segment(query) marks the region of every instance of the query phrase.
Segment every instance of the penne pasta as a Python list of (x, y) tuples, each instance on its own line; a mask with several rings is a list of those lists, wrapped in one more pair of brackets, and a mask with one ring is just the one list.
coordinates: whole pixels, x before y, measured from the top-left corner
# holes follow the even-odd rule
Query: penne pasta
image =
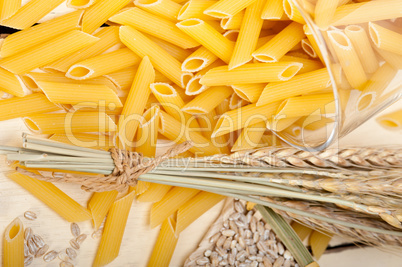
[(175, 212), (184, 204), (200, 192), (199, 190), (188, 188), (177, 187), (173, 187), (163, 198), (162, 200), (153, 204), (151, 209), (150, 218), (150, 227), (153, 228), (161, 224), (161, 223)]
[(372, 47), (370, 41), (364, 28), (358, 25), (349, 25), (344, 30), (346, 35), (350, 40), (353, 46), (356, 50), (359, 58), (362, 64), (364, 70), (368, 73), (372, 73), (376, 71), (379, 67), (379, 63)]
[(338, 6), (339, 0), (318, 0), (316, 3), (314, 11), (314, 17), (316, 25), (322, 30), (326, 30), (331, 23), (331, 21), (334, 16), (336, 10)]
[[(82, 16), (83, 11), (75, 11), (59, 17), (26, 29), (12, 34), (6, 37), (2, 43), (0, 53), (1, 57), (6, 57), (14, 55), (23, 51), (50, 40), (54, 38), (62, 33), (79, 28), (79, 21)], [(25, 41), (29, 39), (29, 42)]]
[(210, 209), (222, 201), (226, 197), (221, 195), (216, 194), (202, 191), (195, 196), (179, 208), (177, 215), (177, 220), (175, 230), (175, 234), (178, 235), (185, 229)]
[(361, 89), (367, 81), (367, 77), (365, 73), (361, 62), (360, 61), (355, 49), (352, 44), (349, 38), (343, 32), (337, 31), (328, 31), (328, 36), (343, 70), (348, 81), (352, 87), (357, 89)]
[(277, 118), (272, 118), (268, 120), (266, 124), (266, 128), (273, 132), (279, 132), (284, 130), (291, 126), (301, 118), (299, 117), (283, 118), (279, 118), (275, 117)]
[[(44, 66), (54, 61), (94, 43), (100, 38), (97, 38), (77, 30), (72, 30), (58, 36), (52, 40), (39, 45), (14, 55), (0, 60), (0, 66), (11, 72), (18, 74), (22, 74), (30, 71), (36, 68)], [(64, 45), (68, 42), (68, 46)]]
[(0, 12), (0, 21), (4, 20), (12, 16), (13, 15), (20, 9), (21, 5), (21, 0), (9, 0), (5, 1), (1, 1)]
[(116, 131), (116, 126), (109, 116), (102, 112), (93, 112), (81, 111), (83, 112), (48, 114), (37, 114), (28, 116), (23, 118), (25, 124), (29, 130), (36, 134), (66, 134), (86, 132), (112, 132)]
[(237, 109), (248, 104), (245, 100), (240, 97), (235, 93), (233, 93), (230, 98), (229, 103), (229, 108), (232, 109), (230, 110)]
[(266, 130), (266, 122), (264, 121), (260, 121), (260, 122), (250, 125), (246, 125), (237, 139), (230, 152), (234, 152), (243, 150), (252, 149), (258, 146)]
[(185, 49), (195, 47), (199, 45), (196, 41), (189, 36), (185, 34), (178, 29), (173, 22), (147, 12), (138, 8), (131, 8), (126, 10), (111, 17), (109, 20), (116, 23), (132, 27), (140, 31), (156, 37), (178, 46)]
[(122, 198), (115, 201), (111, 207), (108, 213), (100, 243), (92, 266), (103, 266), (111, 262), (118, 256), (129, 213), (135, 196), (135, 191), (131, 188), (128, 194)]
[(129, 49), (127, 48), (123, 48), (114, 51), (96, 56), (76, 63), (69, 68), (66, 74), (66, 77), (77, 80), (83, 80), (98, 77), (110, 73), (134, 66), (140, 62), (141, 58)]
[(131, 86), (138, 68), (138, 66), (134, 67), (131, 67), (111, 73), (109, 73), (103, 76), (105, 77), (111, 81), (121, 90), (129, 90)]
[(178, 28), (191, 37), (197, 41), (206, 48), (225, 62), (229, 63), (234, 48), (234, 44), (218, 32), (210, 25), (206, 22), (199, 19), (187, 19), (176, 24)]
[(384, 128), (388, 130), (401, 130), (402, 128), (402, 110), (398, 110), (393, 112), (392, 112), (381, 116), (376, 119), (377, 123), (378, 123)]
[[(276, 113), (276, 118), (290, 118), (295, 117), (308, 116), (315, 112), (319, 109), (319, 114), (325, 115), (326, 114), (330, 114), (335, 112), (335, 105), (334, 96), (331, 92), (327, 94), (318, 94), (314, 95), (298, 96), (289, 98), (281, 103)], [(308, 105), (305, 104), (308, 103)]]
[(236, 42), (238, 38), (240, 30), (228, 30), (230, 31), (226, 31), (223, 35), (228, 39), (233, 42)]
[(303, 65), (301, 69), (297, 72), (298, 75), (316, 70), (317, 70), (324, 67), (322, 63), (320, 61), (316, 60), (307, 59), (296, 56), (295, 56), (286, 55), (281, 58), (280, 62), (297, 62), (302, 64)]
[(367, 1), (359, 3), (353, 3), (340, 6), (337, 8), (331, 23), (332, 26), (336, 26), (352, 24), (357, 24), (388, 19), (396, 18), (401, 16), (402, 6), (401, 1), (397, 0), (383, 0), (381, 1)]
[(313, 35), (311, 30), (307, 24), (306, 23), (303, 27), (304, 32), (311, 45), (314, 50), (314, 51), (320, 59), (323, 64), (324, 62), (324, 60), (321, 52), (319, 48), (316, 40), (314, 36)]
[(120, 43), (119, 34), (119, 28), (114, 26), (109, 27), (103, 27), (92, 36), (96, 37), (100, 39), (94, 44), (84, 48), (78, 51), (60, 59), (53, 62), (49, 64), (44, 67), (45, 70), (55, 70), (63, 72), (67, 72), (70, 67), (75, 63), (82, 61), (88, 58), (94, 57), (104, 52), (110, 48)]
[(151, 91), (149, 87), (152, 82), (154, 82), (155, 76), (154, 69), (150, 60), (146, 55), (142, 61), (135, 75), (135, 77), (122, 111), (118, 124), (119, 138), (120, 145), (125, 146), (132, 148), (135, 146), (132, 143), (136, 134), (139, 125), (140, 119), (144, 112), (145, 106), (150, 95)]
[(146, 38), (147, 37), (152, 41), (165, 50), (172, 56), (179, 61), (182, 62), (192, 53), (192, 51), (188, 49), (184, 49), (180, 47), (166, 41), (160, 39), (148, 34), (145, 34)]
[(189, 0), (183, 5), (178, 14), (177, 20), (184, 20), (192, 18), (197, 18), (203, 20), (212, 20), (216, 19), (216, 18), (203, 14), (203, 11), (209, 7), (216, 3), (216, 1), (210, 0)]
[(282, 18), (284, 14), (283, 4), (283, 0), (267, 0), (262, 10), (261, 18), (265, 20), (278, 20)]
[(123, 43), (134, 52), (141, 57), (148, 56), (152, 63), (155, 68), (156, 69), (173, 82), (181, 87), (185, 87), (182, 83), (182, 79), (183, 73), (181, 70), (181, 63), (173, 57), (167, 52), (135, 29), (129, 26), (121, 26), (120, 29), (120, 37)]
[(258, 107), (254, 104), (247, 105), (238, 109), (228, 111), (223, 114), (219, 118), (212, 135), (212, 138), (218, 137), (231, 132), (241, 129), (246, 125), (250, 125), (264, 121), (268, 120), (274, 115), (277, 110), (279, 106), (280, 102), (275, 102), (270, 104)]
[(402, 55), (402, 49), (400, 45), (402, 41), (402, 34), (400, 34), (396, 32), (371, 22), (368, 23), (370, 37), (374, 44), (379, 48), (386, 51), (400, 55)]
[(149, 267), (168, 267), (172, 257), (179, 237), (175, 234), (175, 230), (176, 224), (173, 219), (170, 217), (164, 220), (161, 227), (160, 231), (151, 255), (147, 265)]
[(304, 130), (313, 131), (327, 127), (327, 125), (334, 122), (334, 120), (333, 119), (319, 116), (315, 117), (314, 115), (311, 115), (307, 117), (303, 117), (296, 122), (295, 124), (299, 126)]
[(199, 83), (201, 79), (209, 70), (214, 68), (220, 66), (224, 65), (224, 61), (218, 60), (213, 63), (207, 67), (195, 74), (189, 81), (186, 86), (186, 90), (185, 91), (186, 95), (193, 96), (199, 94), (208, 89), (208, 86), (206, 86)]
[(327, 68), (323, 68), (318, 70), (298, 75), (297, 75), (290, 80), (285, 82), (281, 82), (269, 83), (264, 89), (261, 95), (256, 104), (258, 106), (263, 105), (295, 96), (302, 94), (306, 94), (316, 92), (325, 89), (331, 85), (331, 79), (328, 72)]
[(181, 67), (182, 71), (187, 72), (197, 72), (207, 67), (217, 60), (218, 58), (216, 55), (203, 46), (201, 46), (184, 60)]
[(21, 82), (19, 78), (14, 74), (2, 68), (0, 68), (0, 81), (1, 79), (0, 89), (4, 92), (18, 97), (22, 97), (25, 96), (25, 93)]
[(180, 10), (183, 6), (179, 4), (178, 3), (171, 0), (135, 0), (134, 2), (135, 6), (136, 6), (148, 12), (158, 16), (172, 21), (176, 21), (177, 18)]
[(176, 143), (181, 143), (187, 141), (191, 141), (194, 145), (188, 150), (197, 155), (201, 155), (205, 156), (212, 155), (220, 153), (220, 151), (217, 147), (213, 146), (211, 142), (199, 133), (193, 130), (174, 118), (165, 112), (161, 111), (161, 126), (158, 131), (164, 136), (170, 140), (174, 141)]
[(140, 195), (146, 192), (148, 189), (151, 183), (150, 182), (138, 181), (136, 186), (134, 188), (136, 196)]
[(67, 0), (66, 2), (66, 6), (70, 8), (81, 9), (87, 8), (94, 4), (96, 0)]
[(289, 19), (293, 21), (301, 24), (305, 24), (305, 21), (303, 17), (293, 1), (294, 0), (283, 0), (283, 8), (286, 15)]
[(317, 54), (314, 49), (312, 45), (308, 39), (306, 38), (305, 38), (301, 41), (301, 45), (303, 50), (306, 54), (312, 58), (317, 58)]
[(86, 221), (91, 219), (91, 215), (90, 212), (75, 201), (54, 185), (52, 183), (41, 181), (19, 173), (17, 172), (7, 174), (8, 179), (9, 178), (27, 190), (33, 195), (40, 200), (66, 220), (70, 222), (81, 222)]
[(61, 108), (50, 102), (45, 95), (36, 93), (23, 97), (24, 98), (17, 97), (6, 99), (0, 101), (0, 121), (12, 119), (30, 115), (38, 113), (43, 113), (56, 111), (61, 109)]
[(259, 98), (266, 85), (265, 83), (257, 83), (255, 84), (243, 84), (231, 85), (231, 86), (236, 94), (241, 98), (248, 102), (255, 103)]
[(212, 111), (224, 100), (230, 96), (233, 92), (231, 88), (226, 86), (222, 86), (218, 87), (212, 87), (197, 96), (191, 101), (186, 104), (182, 109), (185, 112), (194, 115), (204, 114), (208, 113)]
[(266, 0), (256, 0), (254, 3), (247, 7), (245, 13), (241, 26), (238, 38), (235, 45), (231, 59), (228, 65), (228, 69), (230, 70), (242, 65), (252, 60), (252, 53), (255, 51), (263, 23), (263, 21), (259, 15), (264, 4)]
[(90, 7), (86, 9), (82, 19), (82, 31), (91, 34), (97, 29), (105, 23), (112, 15), (116, 13), (132, 1), (130, 0), (101, 0), (103, 1), (98, 1)]
[(109, 87), (105, 85), (99, 84), (90, 84), (68, 83), (63, 83), (39, 81), (37, 83), (44, 93), (48, 98), (51, 102), (59, 104), (69, 104), (78, 106), (93, 107), (111, 107), (112, 104), (115, 107), (124, 107), (116, 93)]
[(293, 22), (264, 45), (252, 53), (252, 56), (257, 60), (263, 62), (276, 62), (278, 61), (297, 44), (301, 42), (305, 35), (304, 36), (303, 25)]
[(158, 133), (160, 121), (160, 108), (157, 106), (153, 106), (145, 112), (138, 128), (138, 133), (137, 135), (135, 151), (142, 154), (146, 157), (155, 157)]
[(113, 137), (108, 135), (87, 134), (85, 133), (76, 133), (72, 134), (55, 134), (48, 138), (51, 140), (68, 144), (86, 148), (101, 149), (107, 151), (114, 146), (113, 141)]
[(227, 66), (217, 67), (208, 71), (201, 79), (200, 84), (208, 86), (215, 86), (237, 84), (242, 84), (261, 83), (285, 81), (290, 79), (302, 68), (303, 64), (295, 62), (278, 62), (274, 63), (249, 63), (229, 71)]
[(24, 227), (22, 221), (18, 218), (16, 218), (7, 226), (4, 232), (3, 243), (3, 260), (2, 262), (4, 267), (24, 267)]
[(204, 14), (221, 19), (230, 17), (234, 16), (242, 10), (244, 9), (256, 1), (254, 0), (221, 0), (216, 3), (208, 8), (204, 11)]
[(221, 19), (220, 26), (222, 29), (227, 30), (239, 30), (241, 26), (245, 14), (244, 10), (236, 14), (236, 15)]
[(151, 183), (147, 191), (140, 195), (137, 199), (138, 202), (159, 202), (167, 193), (172, 187), (172, 186), (161, 184)]
[(95, 230), (95, 231), (99, 229), (112, 205), (113, 205), (118, 194), (118, 193), (115, 189), (114, 191), (96, 192), (94, 192), (91, 198), (88, 203), (88, 209), (91, 213), (92, 219), (92, 224)]
[(31, 0), (20, 8), (10, 17), (1, 21), (1, 25), (17, 29), (25, 29), (30, 27), (39, 21), (43, 17), (65, 1), (61, 0), (50, 0), (46, 1), (38, 0)]
[(402, 69), (402, 56), (383, 50), (379, 49), (375, 47), (376, 52), (388, 63), (392, 65), (394, 68), (398, 69)]
[[(210, 139), (211, 136), (216, 125), (216, 119), (218, 116), (215, 110), (214, 110), (209, 113), (200, 115), (197, 116), (197, 120), (199, 123), (201, 128), (201, 132), (204, 137), (208, 139)], [(228, 145), (228, 141), (227, 136), (219, 136), (219, 137), (212, 139), (212, 144), (220, 149), (222, 154), (230, 154), (230, 151)], [(226, 101), (221, 102), (222, 103)]]

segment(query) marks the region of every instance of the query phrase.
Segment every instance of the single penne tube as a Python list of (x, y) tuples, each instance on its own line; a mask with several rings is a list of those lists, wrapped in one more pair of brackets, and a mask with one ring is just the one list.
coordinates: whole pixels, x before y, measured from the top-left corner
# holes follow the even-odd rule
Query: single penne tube
[(372, 21), (376, 21), (397, 18), (401, 16), (402, 5), (401, 1), (397, 0), (385, 0), (383, 1), (369, 1), (358, 3), (353, 3), (340, 6), (337, 8), (331, 23), (332, 26), (338, 26), (342, 25), (355, 24), (366, 23)]
[(261, 18), (265, 20), (271, 20), (276, 19), (274, 20), (280, 19), (283, 17), (284, 13), (283, 4), (283, 0), (267, 0), (262, 10)]
[(388, 51), (382, 50), (376, 47), (375, 48), (376, 52), (388, 63), (392, 65), (393, 67), (398, 69), (402, 69), (402, 56)]
[(301, 45), (304, 52), (312, 58), (317, 58), (317, 54), (314, 49), (309, 40), (307, 39), (309, 38), (305, 38), (301, 41)]
[(208, 89), (210, 87), (200, 84), (200, 82), (201, 78), (211, 69), (215, 68), (216, 67), (225, 65), (225, 63), (224, 62), (220, 60), (216, 60), (211, 64), (200, 71), (193, 76), (189, 81), (186, 86), (186, 90), (185, 91), (186, 95), (191, 96), (193, 96), (201, 93)]
[(24, 267), (24, 227), (22, 221), (18, 218), (16, 218), (7, 226), (4, 232), (3, 239), (3, 262), (2, 266), (7, 267)]
[(283, 8), (286, 15), (289, 19), (298, 23), (302, 24), (306, 24), (304, 19), (300, 12), (293, 1), (294, 0), (284, 0), (283, 3)]
[(252, 4), (256, 0), (221, 0), (216, 3), (208, 8), (204, 11), (204, 14), (221, 19), (230, 17), (234, 16), (242, 10)]
[(237, 95), (236, 93), (232, 93), (231, 97), (229, 99), (229, 108), (232, 110), (237, 109), (248, 104), (250, 104), (242, 98)]
[(187, 19), (176, 24), (178, 28), (201, 44), (225, 62), (229, 63), (234, 48), (234, 44), (217, 31), (210, 25), (206, 22), (199, 19)]
[(339, 1), (327, 0), (318, 0), (316, 4), (315, 3), (314, 16), (315, 22), (318, 27), (323, 30), (326, 30), (330, 24), (333, 17), (338, 6)]
[(33, 195), (57, 213), (66, 220), (70, 222), (81, 222), (86, 221), (91, 219), (91, 215), (89, 211), (74, 200), (50, 182), (41, 181), (30, 177), (17, 172), (7, 174), (8, 179), (9, 178), (27, 190)]
[(376, 119), (377, 123), (378, 123), (384, 128), (388, 130), (392, 130), (393, 131), (402, 129), (402, 109), (395, 111), (381, 116)]
[(268, 120), (265, 127), (271, 131), (279, 132), (284, 130), (292, 125), (301, 118), (299, 117), (293, 117), (289, 118), (272, 118)]
[(154, 15), (147, 12), (138, 8), (130, 8), (111, 17), (109, 20), (116, 23), (132, 27), (138, 30), (156, 37), (171, 43), (185, 49), (195, 47), (199, 45), (196, 40), (185, 34), (176, 27), (174, 23), (159, 16)]
[(131, 86), (138, 68), (138, 66), (134, 66), (136, 67), (131, 67), (127, 68), (111, 73), (109, 73), (103, 76), (105, 77), (111, 81), (121, 90), (129, 90)]
[(54, 134), (48, 139), (55, 141), (64, 143), (76, 146), (95, 149), (99, 149), (107, 151), (114, 146), (113, 141), (113, 137), (109, 135), (80, 133), (76, 133), (72, 134)]
[(291, 50), (296, 44), (300, 43), (304, 36), (303, 26), (297, 22), (293, 22), (264, 45), (255, 51), (253, 52), (252, 56), (259, 61), (264, 62), (275, 62), (279, 61), (281, 57)]
[(184, 4), (180, 10), (177, 19), (179, 20), (183, 20), (193, 18), (197, 18), (203, 20), (215, 20), (216, 18), (203, 14), (203, 11), (209, 7), (216, 3), (216, 1), (212, 0), (191, 0), (184, 3)]
[(161, 224), (161, 223), (175, 212), (184, 204), (201, 191), (195, 189), (178, 187), (174, 187), (164, 196), (162, 200), (153, 204), (151, 209), (150, 218), (150, 227), (153, 228)]
[(325, 89), (331, 85), (331, 79), (328, 72), (327, 68), (323, 68), (318, 70), (298, 75), (297, 75), (290, 80), (285, 82), (277, 82), (269, 83), (264, 89), (261, 95), (256, 104), (258, 106), (263, 105), (295, 96), (302, 94), (306, 94), (319, 91)]
[(230, 30), (226, 31), (223, 35), (228, 39), (233, 42), (236, 42), (238, 38), (240, 30)]
[(260, 122), (244, 127), (241, 133), (238, 137), (236, 141), (231, 150), (231, 152), (236, 152), (236, 151), (252, 149), (258, 146), (260, 142), (262, 137), (266, 130), (266, 122), (264, 121), (260, 121)]
[(137, 71), (126, 101), (124, 105), (123, 110), (119, 119), (118, 125), (120, 145), (125, 146), (132, 148), (134, 147), (132, 143), (134, 140), (135, 135), (138, 128), (141, 117), (143, 115), (145, 107), (151, 91), (149, 86), (154, 81), (155, 77), (155, 73), (152, 64), (147, 56), (145, 56), (140, 64)]
[(193, 128), (199, 128), (197, 121), (189, 114), (182, 112), (182, 108), (186, 105), (178, 92), (174, 87), (169, 84), (165, 83), (154, 83), (150, 85), (150, 87), (152, 92), (158, 101), (163, 107), (166, 112), (172, 116), (177, 120), (181, 122), (187, 126)]
[(158, 133), (160, 121), (160, 108), (155, 105), (146, 111), (143, 115), (143, 119), (140, 123), (136, 140), (136, 144), (135, 151), (142, 154), (146, 157), (155, 157), (156, 152), (156, 148)]
[(146, 192), (150, 186), (151, 183), (150, 182), (138, 181), (137, 182), (137, 183), (135, 187), (134, 188), (136, 196), (140, 195)]
[(51, 0), (44, 2), (40, 0), (32, 0), (27, 3), (20, 8), (10, 17), (6, 19), (1, 21), (1, 25), (17, 29), (25, 29), (30, 27), (36, 23), (47, 14), (65, 1), (61, 0)]
[[(37, 25), (18, 32), (12, 34), (5, 38), (1, 46), (0, 54), (2, 57), (6, 57), (14, 55), (20, 52), (50, 40), (54, 38), (62, 33), (79, 28), (79, 20), (81, 19), (83, 11), (75, 11)], [(30, 42), (26, 42), (27, 39)]]
[(176, 59), (181, 62), (182, 62), (188, 57), (189, 57), (192, 52), (191, 50), (182, 48), (169, 42), (165, 41), (161, 39), (148, 34), (144, 35), (149, 38), (152, 41), (165, 50)]
[(25, 96), (25, 93), (21, 82), (18, 76), (2, 68), (0, 68), (0, 78), (1, 82), (0, 87), (1, 91), (18, 97), (22, 97)]
[(48, 98), (51, 102), (59, 104), (68, 104), (89, 107), (110, 107), (110, 105), (114, 105), (116, 107), (124, 107), (117, 95), (112, 89), (105, 85), (99, 84), (90, 84), (68, 83), (63, 83), (39, 81), (37, 83), (44, 93)]
[[(99, 39), (90, 35), (77, 30), (72, 30), (58, 36), (52, 40), (39, 45), (14, 55), (0, 60), (0, 66), (16, 74), (22, 74), (30, 71), (36, 68), (44, 66), (54, 61), (94, 43)], [(68, 42), (68, 46), (64, 45)]]
[(104, 0), (102, 1), (97, 1), (90, 7), (86, 10), (83, 16), (82, 21), (82, 31), (91, 34), (97, 29), (101, 26), (114, 14), (115, 14), (124, 7), (132, 1), (130, 0)]
[(222, 29), (227, 30), (239, 30), (241, 26), (245, 13), (245, 11), (243, 10), (233, 16), (221, 19), (220, 25)]
[(379, 67), (379, 63), (377, 58), (371, 45), (370, 41), (364, 28), (358, 25), (349, 25), (344, 30), (346, 35), (350, 40), (357, 52), (359, 58), (365, 71), (368, 73), (372, 73), (376, 71)]
[(182, 79), (183, 73), (181, 69), (181, 63), (167, 52), (159, 46), (146, 37), (141, 33), (135, 29), (129, 26), (121, 26), (120, 29), (120, 37), (123, 43), (135, 53), (141, 57), (148, 56), (152, 63), (155, 68), (156, 69), (173, 82), (181, 87), (185, 87), (182, 83)]
[(109, 27), (103, 27), (92, 35), (100, 39), (94, 44), (84, 48), (53, 62), (49, 64), (44, 67), (45, 70), (55, 70), (63, 72), (67, 72), (70, 67), (75, 63), (82, 61), (88, 58), (94, 57), (104, 52), (110, 48), (120, 43), (119, 34), (119, 28), (114, 26)]
[(215, 109), (222, 101), (230, 96), (233, 92), (232, 88), (225, 86), (221, 86), (217, 87), (212, 87), (195, 97), (192, 101), (189, 102), (181, 109), (185, 112), (193, 115), (204, 114), (208, 113)]
[[(327, 127), (327, 125), (334, 122), (334, 120), (330, 118), (319, 116), (311, 115), (309, 116), (300, 118), (295, 124), (295, 125), (300, 126), (302, 130), (314, 131), (322, 128)], [(288, 121), (290, 119), (289, 117)]]
[(84, 9), (89, 7), (94, 4), (94, 2), (97, 0), (67, 0), (66, 2), (66, 6), (70, 8), (80, 9)]
[(92, 266), (103, 266), (111, 262), (118, 256), (120, 249), (127, 221), (131, 207), (135, 197), (135, 191), (131, 188), (128, 194), (122, 198), (115, 201), (111, 207), (108, 213), (100, 243)]
[(66, 74), (66, 77), (77, 80), (83, 80), (87, 79), (94, 78), (126, 68), (134, 66), (140, 62), (141, 58), (133, 52), (128, 48), (123, 48), (114, 51), (96, 56), (76, 63), (70, 67)]
[(67, 134), (85, 132), (112, 132), (116, 131), (116, 125), (109, 116), (102, 112), (91, 112), (81, 111), (83, 112), (67, 113), (45, 114), (37, 114), (24, 117), (24, 122), (28, 128), (28, 129), (37, 134), (57, 134), (55, 133)]
[(381, 26), (375, 23), (371, 22), (370, 21), (368, 25), (369, 27), (369, 32), (371, 39), (376, 46), (380, 49), (393, 53), (400, 55), (402, 55), (402, 49), (400, 45), (399, 45), (402, 41), (402, 34), (400, 34), (396, 32)]
[(18, 97), (11, 98), (9, 99), (5, 99), (0, 101), (0, 121), (12, 119), (27, 116), (38, 113), (43, 113), (57, 111), (62, 109), (53, 103), (49, 101), (47, 97), (44, 94), (36, 93), (33, 94), (29, 95), (22, 98)]
[(343, 70), (348, 81), (352, 87), (357, 89), (361, 89), (367, 81), (367, 75), (366, 75), (361, 62), (354, 47), (353, 46), (350, 40), (344, 32), (332, 30), (327, 32), (329, 39)]
[(178, 236), (175, 232), (176, 223), (175, 223), (173, 218), (169, 217), (164, 220), (163, 222), (157, 239), (151, 255), (147, 265), (149, 267), (168, 267), (176, 247), (178, 240)]
[(233, 69), (246, 63), (252, 60), (252, 53), (255, 51), (261, 30), (263, 22), (259, 15), (263, 6), (265, 2), (262, 0), (256, 0), (254, 3), (247, 7), (245, 13), (241, 26), (238, 39), (237, 39), (231, 59), (228, 66), (229, 69)]
[(314, 36), (313, 35), (311, 30), (307, 24), (306, 23), (303, 27), (304, 32), (312, 47), (314, 51), (320, 59), (323, 64), (324, 62), (324, 60), (321, 51), (318, 46), (317, 42)]
[(217, 60), (218, 58), (216, 55), (211, 52), (206, 48), (202, 46), (201, 46), (184, 60), (181, 67), (183, 72), (197, 72), (203, 69), (211, 64)]
[(322, 114), (331, 114), (335, 112), (335, 103), (334, 96), (331, 92), (327, 94), (322, 94), (292, 97), (285, 100), (280, 104), (276, 113), (276, 118), (286, 118), (306, 116), (310, 115), (318, 110)]
[(96, 230), (100, 227), (111, 207), (115, 201), (116, 198), (118, 194), (118, 191), (114, 190), (112, 191), (98, 192), (94, 192), (90, 199), (88, 203), (88, 209), (91, 213), (92, 217), (92, 224), (96, 232)]
[(162, 184), (150, 183), (150, 185), (147, 191), (140, 195), (137, 199), (138, 202), (150, 202), (154, 203), (155, 202), (159, 202), (167, 193), (172, 187), (172, 186)]
[(258, 100), (266, 85), (266, 83), (258, 83), (254, 84), (241, 84), (231, 85), (231, 86), (236, 94), (241, 98), (247, 101), (248, 102), (254, 103)]
[(182, 6), (183, 5), (178, 4), (178, 3), (171, 0), (150, 0), (152, 1), (144, 0), (135, 0), (134, 2), (135, 6), (136, 6), (148, 12), (158, 16), (172, 21), (176, 21), (180, 10), (181, 10)]
[(208, 86), (216, 86), (238, 84), (264, 83), (271, 82), (288, 81), (302, 68), (303, 64), (295, 62), (276, 62), (274, 63), (248, 63), (236, 68), (232, 70), (228, 70), (228, 66), (217, 67), (208, 71), (201, 79), (200, 84)]
[(262, 106), (257, 107), (256, 104), (251, 104), (240, 108), (235, 110), (231, 110), (227, 112), (220, 116), (215, 127), (212, 137), (213, 138), (224, 135), (231, 132), (241, 129), (246, 125), (251, 125), (259, 122), (268, 120), (274, 115), (277, 110), (279, 106), (280, 102), (275, 102), (270, 104)]
[(177, 213), (177, 219), (175, 231), (175, 234), (178, 235), (196, 220), (213, 207), (222, 201), (226, 197), (221, 195), (216, 194), (202, 191), (195, 196), (186, 203), (180, 207)]
[(165, 112), (161, 111), (161, 125), (159, 128), (159, 132), (164, 136), (170, 140), (176, 143), (182, 143), (186, 141), (191, 141), (194, 145), (188, 150), (197, 155), (201, 155), (205, 156), (212, 155), (220, 153), (220, 150), (216, 147), (206, 138), (199, 133), (197, 128), (193, 130), (170, 115)]
[(21, 6), (21, 1), (19, 0), (10, 0), (8, 1), (2, 1), (2, 5), (0, 9), (0, 21), (4, 20), (10, 17), (16, 13)]
[(314, 60), (310, 59), (302, 58), (298, 56), (290, 56), (286, 55), (281, 58), (280, 62), (297, 62), (302, 64), (303, 65), (301, 69), (296, 73), (299, 74), (299, 75), (305, 73), (320, 69), (321, 68), (325, 67), (324, 66), (319, 60)]

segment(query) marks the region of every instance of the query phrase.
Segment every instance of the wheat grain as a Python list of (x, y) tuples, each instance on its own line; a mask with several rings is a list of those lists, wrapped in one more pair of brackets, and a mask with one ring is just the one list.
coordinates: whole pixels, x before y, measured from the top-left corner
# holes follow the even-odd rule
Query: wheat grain
[(76, 251), (72, 248), (67, 248), (66, 251), (67, 256), (72, 260), (74, 260), (77, 256), (77, 255)]
[(41, 257), (46, 253), (49, 248), (50, 247), (46, 244), (43, 245), (45, 246), (43, 246), (39, 249), (38, 250), (35, 255), (35, 258), (37, 258)]
[(45, 262), (49, 262), (54, 260), (58, 255), (57, 251), (53, 250), (52, 250), (48, 252), (43, 256), (43, 259)]
[(35, 255), (37, 250), (37, 248), (32, 238), (30, 238), (27, 242), (28, 249), (30, 254)]
[(76, 242), (80, 245), (86, 240), (87, 236), (86, 234), (82, 234), (80, 235), (76, 238)]
[(71, 263), (66, 261), (61, 261), (63, 262), (60, 262), (59, 266), (62, 267), (73, 267), (75, 266)]
[(45, 244), (45, 243), (42, 237), (38, 235), (34, 234), (32, 237), (32, 239), (38, 248), (40, 248), (44, 246)]
[(80, 234), (80, 229), (78, 225), (79, 224), (73, 223), (71, 223), (70, 228), (72, 235), (77, 238)]
[(27, 257), (29, 255), (29, 251), (28, 247), (26, 243), (24, 243), (24, 256)]
[(24, 232), (24, 237), (25, 241), (27, 241), (32, 237), (33, 233), (32, 228), (28, 227), (27, 227)]
[(31, 211), (27, 211), (24, 213), (24, 217), (29, 220), (35, 220), (37, 219), (37, 215), (33, 212)]
[(29, 255), (28, 256), (24, 258), (24, 266), (26, 266), (30, 265), (33, 261), (34, 257), (33, 259), (33, 256)]
[(80, 248), (80, 246), (76, 240), (77, 239), (71, 239), (69, 243), (70, 243), (71, 247), (77, 250), (81, 249)]

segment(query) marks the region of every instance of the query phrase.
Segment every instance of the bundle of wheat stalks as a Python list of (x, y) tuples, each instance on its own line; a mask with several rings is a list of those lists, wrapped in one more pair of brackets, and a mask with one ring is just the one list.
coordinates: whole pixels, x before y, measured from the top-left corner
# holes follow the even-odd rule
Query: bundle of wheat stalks
[[(308, 152), (286, 147), (284, 148), (267, 148), (228, 155), (217, 155), (201, 158), (173, 158), (165, 160), (152, 170), (138, 177), (139, 181), (150, 182), (197, 189), (241, 199), (270, 207), (285, 217), (295, 220), (309, 227), (375, 246), (387, 246), (400, 247), (402, 243), (402, 148), (355, 148), (329, 149), (319, 152)], [(44, 169), (49, 168), (65, 170), (85, 170), (101, 174), (112, 173), (115, 168), (110, 159), (106, 165), (104, 156), (96, 156), (96, 152), (105, 156), (105, 151), (91, 150), (80, 148), (35, 137), (24, 136), (24, 149), (1, 147), (10, 160), (19, 160), (21, 165)], [(49, 173), (35, 178), (58, 181), (77, 181), (74, 174)], [(147, 159), (143, 159), (136, 168), (147, 167)], [(100, 182), (109, 182), (106, 178)]]

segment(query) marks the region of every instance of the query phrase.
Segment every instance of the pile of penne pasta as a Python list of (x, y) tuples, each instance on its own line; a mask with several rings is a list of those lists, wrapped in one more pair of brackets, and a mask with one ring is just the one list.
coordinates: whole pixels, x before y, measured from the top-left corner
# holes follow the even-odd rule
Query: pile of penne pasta
[[(79, 146), (104, 149), (114, 146), (143, 153), (147, 157), (155, 156), (157, 140), (165, 139), (178, 143), (191, 140), (194, 146), (181, 156), (190, 157), (222, 154), (264, 146), (280, 145), (273, 132), (296, 139), (303, 132), (315, 132), (333, 123), (335, 112), (344, 114), (349, 109), (352, 92), (359, 92), (352, 109), (365, 110), (388, 95), (383, 93), (402, 66), (402, 0), (359, 1), (339, 0), (298, 0), (306, 15), (313, 17), (318, 28), (308, 26), (294, 2), (289, 0), (90, 0), (31, 0), (21, 6), (21, 0), (2, 0), (0, 7), (0, 25), (19, 30), (0, 40), (0, 121), (21, 117), (33, 133), (50, 135), (50, 139)], [(107, 264), (117, 257), (131, 204), (136, 196), (138, 201), (154, 202), (151, 212), (151, 227), (163, 226), (148, 266), (166, 266), (169, 262), (180, 232), (223, 198), (215, 194), (142, 182), (120, 198), (117, 192), (94, 193), (87, 208), (81, 206), (52, 184), (36, 180), (16, 172), (8, 176), (28, 190), (68, 221), (77, 222), (91, 219), (96, 230), (108, 214), (94, 266)], [(55, 8), (66, 3), (73, 11), (40, 23), (41, 19)], [(340, 106), (335, 101), (333, 91), (336, 85)], [(314, 38), (319, 27), (323, 39)], [(327, 51), (318, 48), (327, 46)]]

